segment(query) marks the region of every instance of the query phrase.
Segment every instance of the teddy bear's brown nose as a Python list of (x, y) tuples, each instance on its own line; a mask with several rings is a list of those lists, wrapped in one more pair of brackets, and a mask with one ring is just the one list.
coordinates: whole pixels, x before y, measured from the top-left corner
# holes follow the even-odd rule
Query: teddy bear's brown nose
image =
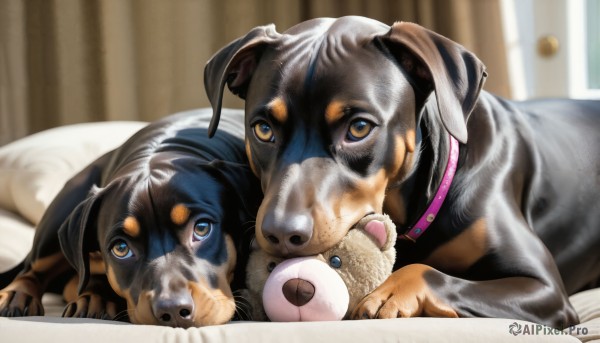
[(310, 301), (313, 297), (315, 293), (315, 288), (313, 284), (308, 281), (299, 278), (295, 278), (287, 281), (283, 284), (282, 289), (284, 295), (287, 300), (292, 304), (299, 307), (304, 305)]

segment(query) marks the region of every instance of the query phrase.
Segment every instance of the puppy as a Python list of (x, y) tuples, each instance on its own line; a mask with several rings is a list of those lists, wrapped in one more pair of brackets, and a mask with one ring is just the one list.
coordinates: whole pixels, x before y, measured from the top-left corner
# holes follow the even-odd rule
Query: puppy
[[(32, 250), (22, 264), (11, 271), (20, 273), (0, 293), (0, 316), (44, 315), (41, 295), (48, 290), (64, 288), (65, 299), (69, 302), (62, 316), (116, 319), (127, 317), (132, 323), (188, 327), (226, 323), (233, 317), (236, 308), (230, 283), (244, 280), (244, 265), (236, 263), (236, 246), (241, 246), (245, 226), (252, 223), (261, 198), (261, 192), (248, 166), (244, 150), (243, 116), (240, 112), (230, 111), (225, 129), (210, 140), (206, 130), (212, 113), (204, 111), (190, 111), (168, 117), (151, 124), (138, 132), (117, 149), (102, 156), (71, 179), (48, 207), (37, 229)], [(6, 283), (9, 272), (1, 280)]]

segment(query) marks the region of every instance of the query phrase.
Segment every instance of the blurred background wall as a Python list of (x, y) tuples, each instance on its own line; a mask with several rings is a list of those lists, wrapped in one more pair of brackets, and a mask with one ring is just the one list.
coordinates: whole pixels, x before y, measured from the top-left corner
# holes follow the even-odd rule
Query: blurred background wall
[[(232, 40), (244, 34), (254, 26), (275, 23), (279, 33), (303, 20), (323, 16), (364, 15), (391, 25), (394, 21), (410, 21), (418, 23), (459, 42), (478, 55), (487, 66), (490, 75), (485, 85), (487, 90), (506, 97), (511, 97), (499, 0), (0, 0), (0, 145), (21, 137), (50, 127), (80, 122), (108, 120), (153, 120), (177, 111), (209, 105), (203, 89), (203, 67), (212, 54)], [(225, 106), (242, 107), (242, 102), (229, 95), (225, 100)]]

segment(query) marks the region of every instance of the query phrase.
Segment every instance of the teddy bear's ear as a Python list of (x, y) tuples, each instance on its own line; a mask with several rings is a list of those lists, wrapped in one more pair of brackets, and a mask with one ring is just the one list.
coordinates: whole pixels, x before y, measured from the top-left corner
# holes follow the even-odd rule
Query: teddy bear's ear
[(374, 214), (365, 217), (358, 223), (358, 227), (362, 226), (364, 231), (370, 236), (381, 250), (385, 251), (394, 247), (397, 236), (395, 225), (387, 215)]

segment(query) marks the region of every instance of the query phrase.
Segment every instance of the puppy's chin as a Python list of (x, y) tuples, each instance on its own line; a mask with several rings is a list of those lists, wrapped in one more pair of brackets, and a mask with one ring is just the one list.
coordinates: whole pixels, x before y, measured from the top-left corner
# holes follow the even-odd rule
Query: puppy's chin
[(213, 289), (191, 281), (189, 285), (195, 305), (194, 322), (196, 326), (204, 326), (225, 324), (231, 320), (235, 313), (236, 306), (233, 295), (229, 286), (221, 288)]

